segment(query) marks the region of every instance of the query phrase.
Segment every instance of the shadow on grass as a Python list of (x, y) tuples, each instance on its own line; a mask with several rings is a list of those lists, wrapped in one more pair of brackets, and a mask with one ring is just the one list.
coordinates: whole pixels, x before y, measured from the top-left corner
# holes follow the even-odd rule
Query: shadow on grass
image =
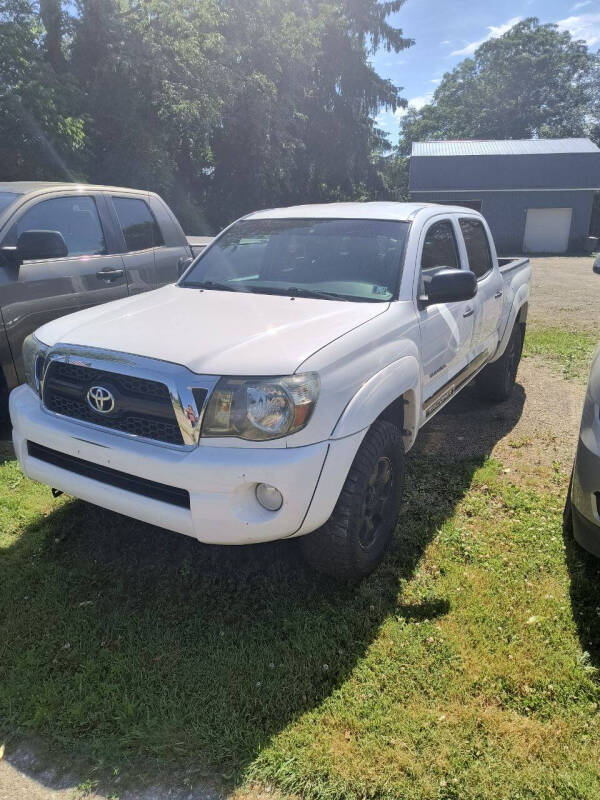
[(519, 385), (509, 402), (490, 408), (468, 392), (457, 398), (426, 427), (408, 461), (406, 501), (391, 552), (377, 571), (357, 586), (339, 585), (315, 576), (302, 564), (296, 541), (239, 548), (211, 547), (79, 502), (68, 502), (32, 526), (0, 558), (0, 724), (8, 734), (38, 734), (53, 743), (108, 767), (132, 763), (189, 767), (236, 781), (269, 740), (302, 714), (318, 706), (348, 678), (390, 612), (410, 620), (431, 619), (449, 612), (448, 598), (428, 598), (418, 605), (402, 603), (402, 587), (411, 577), (430, 541), (468, 490), (475, 472), (496, 444), (519, 421), (525, 396)]
[(570, 579), (570, 597), (572, 610), (582, 650), (588, 653), (591, 664), (600, 669), (600, 560), (580, 547), (574, 539), (571, 531), (565, 528), (563, 531), (565, 543), (566, 560)]
[(14, 459), (14, 452), (12, 444), (12, 431), (10, 423), (0, 420), (0, 466), (10, 460)]

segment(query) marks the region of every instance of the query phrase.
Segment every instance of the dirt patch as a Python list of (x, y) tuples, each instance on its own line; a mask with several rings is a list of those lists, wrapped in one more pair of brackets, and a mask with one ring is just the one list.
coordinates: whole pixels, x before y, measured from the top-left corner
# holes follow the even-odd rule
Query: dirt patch
[(536, 325), (546, 327), (560, 327), (570, 330), (583, 330), (600, 333), (600, 276), (592, 272), (593, 257), (566, 257), (535, 258), (531, 260), (532, 266), (531, 300), (529, 310), (529, 321)]
[[(129, 788), (137, 782), (130, 776), (125, 779), (114, 775), (95, 778), (90, 778), (84, 764), (64, 766), (60, 769), (50, 765), (51, 754), (42, 746), (39, 751), (35, 748), (27, 746), (18, 746), (0, 761), (0, 800), (114, 800), (183, 800), (222, 800), (230, 795), (213, 781), (200, 782), (195, 773), (171, 775), (166, 780), (158, 778), (156, 783), (150, 783), (146, 777), (143, 788)], [(87, 778), (77, 777), (87, 772)]]
[(516, 387), (509, 401), (493, 405), (481, 400), (474, 388), (468, 388), (436, 416), (420, 433), (414, 451), (414, 455), (425, 454), (447, 462), (490, 456), (498, 459), (512, 472), (511, 479), (527, 485), (546, 485), (557, 472), (569, 472), (573, 461), (585, 391), (585, 385), (563, 379), (537, 358), (527, 358), (521, 362)]

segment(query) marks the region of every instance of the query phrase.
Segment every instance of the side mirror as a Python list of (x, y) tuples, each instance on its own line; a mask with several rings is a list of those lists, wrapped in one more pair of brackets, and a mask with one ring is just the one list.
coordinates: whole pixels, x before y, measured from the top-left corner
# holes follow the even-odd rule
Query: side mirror
[(19, 262), (27, 260), (36, 260), (67, 257), (68, 253), (68, 249), (64, 238), (60, 232), (47, 230), (29, 230), (20, 234), (17, 241), (16, 252)]
[(595, 260), (593, 266), (593, 272), (597, 274), (600, 274), (600, 254)]
[(437, 272), (433, 274), (426, 287), (426, 296), (425, 301), (427, 305), (470, 300), (477, 294), (477, 280), (474, 272), (452, 268), (442, 268)]

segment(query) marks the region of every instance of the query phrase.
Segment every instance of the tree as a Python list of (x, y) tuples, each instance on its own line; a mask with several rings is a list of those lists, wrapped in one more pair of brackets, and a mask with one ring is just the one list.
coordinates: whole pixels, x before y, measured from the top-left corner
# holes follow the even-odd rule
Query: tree
[(59, 80), (51, 63), (47, 63), (42, 24), (27, 0), (0, 0), (0, 180), (59, 178), (63, 180), (71, 180), (81, 176), (84, 137), (82, 119), (71, 111), (76, 88), (68, 76)]
[(243, 78), (235, 85), (232, 99), (225, 109), (223, 123), (212, 139), (215, 167), (210, 186), (208, 207), (216, 220), (232, 219), (248, 210), (271, 205), (350, 198), (372, 192), (380, 179), (370, 154), (381, 144), (381, 136), (374, 126), (373, 118), (382, 106), (395, 108), (399, 100), (395, 86), (378, 76), (368, 62), (368, 52), (381, 45), (398, 51), (413, 44), (400, 31), (386, 24), (386, 17), (405, 2), (380, 3), (375, 0), (341, 0), (322, 2), (318, 0), (281, 0), (277, 4), (261, 0), (251, 2), (233, 1), (224, 36), (228, 43), (237, 43), (235, 58)]
[(410, 109), (403, 121), (399, 151), (408, 156), (413, 140), (473, 138), (480, 139), (506, 139), (548, 137), (585, 136), (590, 130), (593, 74), (597, 59), (582, 41), (574, 41), (569, 32), (560, 32), (555, 24), (541, 24), (533, 17), (518, 23), (503, 36), (487, 41), (476, 50), (473, 57), (466, 59), (450, 72), (445, 74), (434, 95), (432, 102), (419, 110)]
[(373, 120), (382, 106), (394, 108), (400, 101), (396, 87), (376, 74), (369, 62), (369, 55), (379, 45), (397, 51), (413, 43), (387, 20), (406, 0), (73, 0), (36, 0), (0, 0), (0, 100), (0, 126), (6, 177), (66, 177), (73, 172), (94, 182), (149, 188), (165, 195), (189, 231), (207, 232), (252, 209), (277, 204), (370, 196), (381, 187), (381, 171), (371, 153), (382, 148), (384, 139)]

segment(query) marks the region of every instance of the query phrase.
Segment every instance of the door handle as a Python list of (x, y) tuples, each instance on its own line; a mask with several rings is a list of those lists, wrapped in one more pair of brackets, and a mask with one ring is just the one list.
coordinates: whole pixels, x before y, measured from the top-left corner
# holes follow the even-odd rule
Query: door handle
[(124, 269), (104, 269), (97, 272), (96, 275), (99, 279), (104, 280), (108, 282), (112, 281), (124, 276)]
[(468, 310), (467, 308), (463, 314), (463, 317), (466, 318), (472, 316), (474, 313), (474, 309), (473, 307), (469, 307)]
[(501, 298), (503, 295), (503, 291), (501, 290), (494, 295), (495, 300), (496, 299)]

